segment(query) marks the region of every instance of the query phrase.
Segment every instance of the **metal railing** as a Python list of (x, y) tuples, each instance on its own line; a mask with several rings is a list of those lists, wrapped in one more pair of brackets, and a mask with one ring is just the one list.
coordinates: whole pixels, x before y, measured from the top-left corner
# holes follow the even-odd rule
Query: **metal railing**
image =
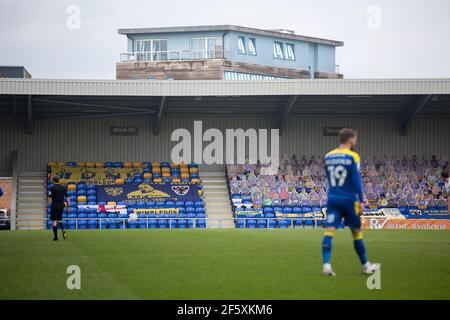
[(184, 50), (162, 51), (139, 51), (120, 53), (120, 62), (131, 62), (140, 61), (144, 62), (157, 61), (172, 61), (195, 60), (222, 59), (223, 57), (223, 50), (219, 49), (213, 49), (209, 50)]
[[(249, 228), (248, 220), (265, 220), (264, 228), (260, 226), (264, 224), (252, 223), (251, 225), (259, 229), (272, 229), (279, 225), (279, 221), (289, 220), (289, 224), (281, 228), (287, 228), (305, 227), (305, 223), (299, 225), (294, 222), (298, 220), (304, 221), (308, 220), (312, 222), (312, 227), (319, 227), (318, 221), (323, 222), (323, 218), (314, 217), (304, 218), (231, 218), (214, 218), (210, 217), (200, 218), (170, 218), (166, 217), (146, 218), (139, 218), (130, 220), (129, 218), (64, 218), (63, 221), (66, 222), (66, 227), (68, 227), (68, 221), (75, 221), (75, 229), (106, 229), (106, 227), (112, 223), (119, 229), (129, 229), (130, 223), (141, 226), (135, 228), (142, 228), (141, 225), (145, 223), (145, 229), (158, 228), (158, 220), (165, 220), (166, 229), (180, 229), (176, 227), (178, 224), (176, 220), (185, 220), (189, 228), (205, 228), (209, 226), (212, 228), (225, 228), (223, 222), (232, 220), (235, 224), (235, 228), (237, 228), (237, 220), (244, 220), (243, 228)], [(39, 227), (35, 222), (42, 222), (42, 227), (46, 228), (47, 224), (50, 219), (46, 218), (16, 218), (15, 222), (23, 227)], [(10, 222), (12, 231), (12, 218), (0, 218), (0, 224), (6, 222)], [(96, 221), (95, 228), (88, 228), (88, 221)], [(211, 221), (217, 221), (219, 224), (211, 226)], [(82, 223), (83, 226), (80, 228), (80, 221), (86, 221), (86, 224)], [(154, 224), (149, 222), (154, 220)], [(191, 221), (190, 225), (187, 221)], [(199, 225), (199, 219), (201, 222)]]

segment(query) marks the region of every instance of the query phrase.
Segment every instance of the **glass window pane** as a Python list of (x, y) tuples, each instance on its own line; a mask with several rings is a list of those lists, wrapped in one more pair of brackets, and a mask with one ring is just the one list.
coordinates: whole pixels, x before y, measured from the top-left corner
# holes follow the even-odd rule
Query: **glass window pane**
[(286, 44), (286, 58), (290, 60), (295, 60), (294, 47), (294, 45), (292, 44)]
[(244, 37), (238, 37), (238, 52), (244, 54), (245, 54), (245, 41)]
[(254, 55), (256, 55), (256, 50), (255, 39), (253, 38), (249, 38), (249, 54)]

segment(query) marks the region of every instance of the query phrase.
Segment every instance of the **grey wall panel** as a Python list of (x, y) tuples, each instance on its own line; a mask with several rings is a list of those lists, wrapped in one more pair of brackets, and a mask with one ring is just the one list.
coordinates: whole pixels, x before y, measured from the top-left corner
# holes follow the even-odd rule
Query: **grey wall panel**
[[(34, 121), (34, 135), (25, 135), (24, 124), (6, 119), (0, 119), (0, 172), (10, 170), (9, 155), (16, 148), (19, 152), (19, 169), (27, 171), (44, 170), (48, 160), (100, 161), (137, 160), (157, 161), (170, 159), (171, 150), (175, 143), (170, 141), (171, 132), (178, 128), (186, 128), (192, 132), (194, 119), (178, 118), (162, 119), (160, 136), (153, 136), (152, 120), (146, 118), (130, 117), (126, 118), (116, 118), (52, 121)], [(422, 154), (442, 156), (450, 159), (450, 124), (447, 118), (416, 118), (407, 137), (401, 137), (399, 133), (399, 120), (390, 118), (359, 119), (355, 118), (343, 119), (321, 118), (323, 119), (312, 118), (304, 119), (297, 118), (288, 120), (284, 135), (280, 139), (280, 154), (315, 155), (322, 155), (336, 145), (336, 137), (322, 137), (322, 126), (351, 126), (360, 132), (358, 149), (363, 156), (370, 155), (386, 156)], [(218, 128), (225, 134), (226, 128), (264, 128), (268, 129), (275, 128), (276, 119), (227, 117), (218, 116), (217, 118), (204, 118), (203, 123), (203, 131), (209, 128)], [(138, 126), (139, 136), (110, 136), (109, 131), (110, 125)], [(203, 170), (213, 171), (223, 169), (221, 165), (202, 166)]]

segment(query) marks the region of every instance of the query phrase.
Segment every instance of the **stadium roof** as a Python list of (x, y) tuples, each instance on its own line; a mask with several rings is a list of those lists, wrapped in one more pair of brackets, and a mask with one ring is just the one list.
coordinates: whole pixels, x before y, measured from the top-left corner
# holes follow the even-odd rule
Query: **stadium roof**
[(417, 116), (450, 117), (450, 79), (345, 80), (312, 80), (210, 81), (98, 80), (54, 80), (32, 79), (0, 79), (0, 116), (25, 117), (29, 121), (49, 119), (76, 118), (89, 118), (115, 116), (143, 116), (158, 121), (163, 117), (267, 117), (278, 119), (280, 129), (283, 129), (286, 119), (292, 117), (398, 117), (402, 134), (406, 134), (413, 118)]
[(187, 26), (169, 27), (147, 28), (140, 28), (118, 29), (118, 33), (123, 35), (140, 34), (152, 34), (169, 33), (192, 32), (226, 31), (234, 31), (254, 34), (272, 37), (285, 38), (287, 39), (318, 43), (334, 46), (343, 46), (343, 42), (339, 41), (306, 36), (301, 35), (297, 35), (291, 31), (289, 32), (282, 32), (279, 30), (268, 30), (232, 25), (210, 25), (206, 26)]

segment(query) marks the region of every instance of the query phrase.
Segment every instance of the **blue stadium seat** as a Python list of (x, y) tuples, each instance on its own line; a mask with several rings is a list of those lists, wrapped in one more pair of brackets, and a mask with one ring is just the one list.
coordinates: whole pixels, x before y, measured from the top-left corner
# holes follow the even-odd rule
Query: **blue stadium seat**
[(246, 222), (246, 228), (256, 228), (256, 220), (252, 219), (247, 219)]
[(169, 221), (168, 219), (169, 227), (172, 228), (176, 228), (177, 224), (177, 215), (173, 213), (172, 213), (168, 214)]
[(122, 162), (115, 162), (113, 166), (117, 168), (123, 168), (124, 167), (124, 163)]
[(110, 168), (114, 166), (115, 165), (111, 162), (105, 162), (104, 165), (105, 168)]
[(159, 215), (158, 220), (157, 218), (157, 222), (158, 228), (167, 228), (168, 226), (168, 222), (166, 218), (165, 219), (165, 215)]
[(187, 221), (187, 228), (192, 228), (194, 224), (194, 222), (196, 215), (191, 213), (186, 215)]
[(206, 219), (202, 218), (201, 219), (197, 219), (196, 224), (196, 228), (206, 228)]
[(87, 228), (90, 229), (96, 229), (97, 227), (97, 220), (95, 219), (91, 219), (89, 220), (88, 220), (87, 224)]
[(118, 224), (117, 215), (113, 213), (109, 213), (107, 216), (109, 221), (109, 228), (112, 229), (116, 229), (118, 228)]
[(257, 228), (267, 228), (267, 220), (265, 219), (258, 219), (257, 222)]
[(278, 219), (278, 227), (281, 228), (287, 228), (289, 227), (289, 223), (288, 221), (284, 219), (280, 219), (279, 221)]
[(174, 208), (176, 206), (174, 201), (170, 200), (167, 200), (165, 203), (166, 208)]
[(146, 218), (142, 219), (143, 218), (139, 219), (138, 220), (138, 227), (141, 229), (146, 229), (147, 227), (147, 222)]
[(186, 207), (195, 207), (195, 203), (192, 201), (186, 201), (185, 204)]
[(195, 208), (196, 215), (197, 214), (201, 213), (199, 214), (204, 213), (205, 213), (205, 208), (201, 207), (199, 207)]
[(156, 201), (155, 203), (155, 207), (158, 208), (165, 208), (165, 201)]
[(72, 229), (70, 230), (76, 229), (76, 220), (69, 220), (67, 221), (68, 223), (68, 229)]
[(194, 206), (197, 207), (204, 207), (204, 205), (203, 201), (195, 201)]
[(137, 227), (137, 221), (135, 220), (129, 220), (127, 226), (130, 229), (136, 229)]
[(87, 220), (78, 220), (78, 229), (86, 229), (87, 227)]
[(175, 203), (175, 207), (179, 207), (177, 208), (181, 207), (184, 207), (185, 205), (184, 201), (176, 201)]

